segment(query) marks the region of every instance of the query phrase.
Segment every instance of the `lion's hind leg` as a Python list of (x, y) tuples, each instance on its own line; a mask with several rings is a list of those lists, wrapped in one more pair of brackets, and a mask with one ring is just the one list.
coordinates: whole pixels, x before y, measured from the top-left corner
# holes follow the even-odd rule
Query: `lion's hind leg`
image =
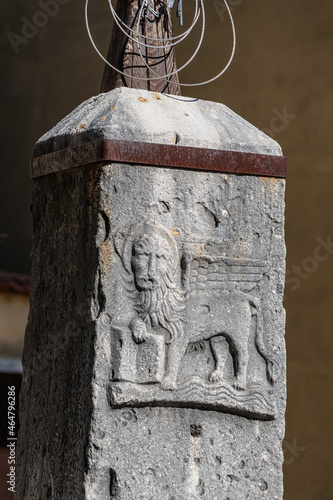
[(238, 390), (245, 390), (247, 383), (247, 371), (249, 356), (247, 342), (241, 341), (244, 339), (235, 339), (234, 337), (230, 343), (230, 348), (232, 353), (233, 359), (234, 364), (235, 376), (233, 384), (234, 388)]
[(215, 367), (207, 379), (211, 382), (216, 382), (222, 380), (224, 371), (225, 364), (229, 350), (228, 342), (223, 336), (219, 335), (210, 339), (210, 345), (211, 349), (215, 362)]

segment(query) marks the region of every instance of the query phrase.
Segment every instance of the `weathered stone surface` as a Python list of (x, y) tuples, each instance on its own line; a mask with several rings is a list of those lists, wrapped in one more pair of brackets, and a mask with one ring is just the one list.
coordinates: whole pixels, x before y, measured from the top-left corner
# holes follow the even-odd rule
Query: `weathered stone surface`
[(87, 467), (86, 453), (93, 406), (92, 394), (93, 388), (92, 383), (94, 356), (95, 317), (102, 299), (96, 287), (95, 271), (98, 265), (98, 253), (95, 240), (98, 210), (99, 183), (93, 171), (79, 170), (63, 177), (47, 176), (40, 182), (34, 182), (33, 202), (34, 236), (32, 255), (32, 283), (29, 318), (26, 332), (23, 359), (24, 371), (21, 394), (20, 428), (18, 451), (18, 478), (16, 499), (83, 498), (84, 476)]
[[(181, 498), (282, 499), (282, 458), (281, 441), (284, 431), (284, 315), (282, 304), (284, 267), (283, 212), (284, 181), (252, 177), (195, 172), (114, 165), (104, 168), (103, 211), (110, 213), (110, 234), (103, 246), (108, 247), (117, 240), (116, 249), (112, 251), (111, 276), (109, 271), (101, 276), (106, 298), (105, 314), (109, 321), (131, 328), (135, 316), (133, 246), (126, 240), (128, 255), (123, 257), (119, 248), (119, 231), (126, 233), (134, 221), (149, 221), (150, 228), (143, 224), (135, 237), (141, 232), (149, 237), (160, 236), (162, 227), (172, 234), (180, 254), (184, 256), (184, 248), (195, 247), (201, 256), (200, 264), (209, 266), (229, 262), (234, 266), (240, 261), (243, 265), (237, 267), (237, 282), (221, 282), (227, 288), (211, 289), (206, 274), (205, 289), (194, 292), (194, 299), (189, 297), (184, 312), (184, 335), (191, 339), (194, 323), (199, 321), (211, 335), (224, 321), (229, 321), (239, 334), (238, 292), (244, 285), (246, 301), (251, 297), (259, 301), (262, 313), (264, 343), (277, 361), (282, 372), (273, 386), (268, 379), (265, 361), (258, 351), (255, 340), (257, 326), (254, 307), (250, 315), (251, 323), (243, 341), (248, 350), (249, 360), (243, 390), (235, 390), (234, 352), (222, 338), (222, 355), (225, 359), (222, 380), (209, 381), (217, 364), (207, 337), (199, 336), (199, 341), (206, 339), (198, 349), (187, 349), (181, 360), (175, 389), (171, 391), (160, 388), (161, 384), (137, 384), (132, 381), (111, 381), (104, 375), (108, 393), (109, 408), (100, 395), (99, 425), (105, 434), (104, 440), (95, 440), (99, 448), (94, 460), (102, 456), (101, 465), (112, 468), (117, 487), (117, 498)], [(230, 317), (225, 313), (224, 293), (237, 300)], [(200, 308), (199, 292), (206, 300), (203, 304), (211, 308), (207, 324)], [(99, 334), (105, 345), (111, 340), (103, 325)], [(193, 426), (200, 429), (199, 436), (193, 437), (190, 432)], [(94, 478), (91, 485), (92, 491), (100, 489)], [(161, 334), (161, 326), (157, 326), (151, 330)], [(135, 350), (141, 345), (132, 340)], [(253, 272), (241, 275), (241, 269)], [(103, 344), (101, 339), (100, 350), (102, 357)], [(193, 261), (199, 257), (192, 252)], [(113, 360), (111, 347), (109, 363)], [(166, 359), (170, 346), (166, 345)], [(116, 227), (112, 227), (112, 221), (117, 221)]]
[[(282, 476), (282, 440), (284, 433), (285, 387), (284, 313), (282, 302), (284, 283), (284, 181), (252, 176), (203, 172), (120, 164), (100, 164), (49, 175), (35, 181), (34, 208), (35, 228), (32, 306), (25, 344), (22, 424), (20, 436), (18, 499), (50, 498), (68, 500), (73, 498), (130, 500), (134, 499), (281, 500), (283, 495)], [(278, 146), (266, 137), (267, 152), (278, 154)], [(253, 136), (247, 150), (263, 152)], [(237, 131), (228, 132), (237, 144)]]
[(121, 87), (107, 93), (95, 96), (78, 106), (75, 110), (39, 139), (35, 147), (35, 156), (45, 154), (61, 149), (100, 139), (117, 139), (144, 142), (153, 142), (163, 144), (179, 144), (185, 146), (190, 146), (243, 152), (281, 155), (281, 148), (277, 143), (254, 126), (246, 121), (223, 104), (178, 96), (170, 96), (158, 93)]

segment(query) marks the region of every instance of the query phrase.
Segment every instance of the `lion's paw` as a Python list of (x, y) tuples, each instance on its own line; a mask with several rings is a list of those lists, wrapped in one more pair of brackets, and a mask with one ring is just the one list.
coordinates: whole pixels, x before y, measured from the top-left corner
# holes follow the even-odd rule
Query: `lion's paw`
[(217, 382), (223, 379), (223, 375), (220, 371), (216, 370), (215, 370), (209, 375), (208, 380), (211, 382)]
[(246, 388), (246, 381), (243, 380), (236, 377), (233, 383), (233, 387), (237, 390), (245, 390)]
[(148, 338), (147, 333), (147, 329), (145, 324), (141, 318), (136, 317), (134, 318), (133, 318), (130, 324), (130, 329), (131, 329), (134, 342), (138, 344), (145, 342)]
[(176, 382), (171, 380), (169, 377), (165, 377), (161, 383), (161, 388), (164, 390), (171, 390), (171, 391), (175, 389), (176, 387)]
[(142, 343), (148, 340), (146, 339), (148, 338), (146, 332), (142, 329), (138, 330), (133, 331), (133, 340), (138, 344)]

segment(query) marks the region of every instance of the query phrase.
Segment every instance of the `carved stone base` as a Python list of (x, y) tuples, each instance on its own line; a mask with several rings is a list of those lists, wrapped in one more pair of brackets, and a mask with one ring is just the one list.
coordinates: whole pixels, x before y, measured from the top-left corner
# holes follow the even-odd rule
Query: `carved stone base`
[(113, 408), (155, 406), (186, 408), (195, 408), (205, 410), (212, 410), (241, 415), (245, 417), (263, 420), (272, 420), (276, 414), (276, 409), (274, 400), (266, 394), (264, 390), (259, 387), (254, 387), (244, 391), (238, 391), (228, 384), (224, 383), (211, 384), (203, 382), (200, 378), (194, 378), (182, 384), (172, 391), (168, 391), (161, 389), (159, 385), (141, 386), (131, 383), (112, 383), (109, 390), (110, 396), (110, 403)]

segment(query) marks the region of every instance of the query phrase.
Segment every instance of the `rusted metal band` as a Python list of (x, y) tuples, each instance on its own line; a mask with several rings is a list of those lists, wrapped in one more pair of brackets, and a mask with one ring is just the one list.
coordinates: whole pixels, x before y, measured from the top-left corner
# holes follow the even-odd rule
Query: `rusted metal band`
[(139, 164), (153, 166), (173, 167), (191, 169), (263, 176), (286, 178), (286, 157), (262, 154), (229, 151), (174, 145), (115, 140), (99, 140), (60, 150), (33, 158), (31, 168), (31, 177), (35, 178), (79, 166), (107, 161), (114, 162)]

